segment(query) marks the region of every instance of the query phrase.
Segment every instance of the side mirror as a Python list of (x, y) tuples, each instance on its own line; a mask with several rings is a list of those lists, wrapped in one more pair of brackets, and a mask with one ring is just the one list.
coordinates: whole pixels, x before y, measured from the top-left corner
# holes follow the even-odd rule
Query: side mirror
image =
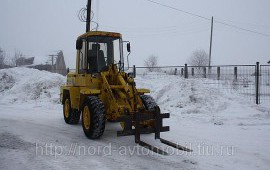
[(76, 50), (81, 50), (83, 45), (83, 43), (81, 39), (78, 39), (76, 42)]
[(131, 51), (131, 48), (130, 43), (127, 43), (127, 50), (130, 54)]

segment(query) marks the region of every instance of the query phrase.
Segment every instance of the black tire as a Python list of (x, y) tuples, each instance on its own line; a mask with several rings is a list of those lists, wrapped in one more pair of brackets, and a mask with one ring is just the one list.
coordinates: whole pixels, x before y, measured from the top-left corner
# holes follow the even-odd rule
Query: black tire
[[(148, 111), (152, 111), (150, 112), (156, 111), (154, 110), (158, 108), (159, 110), (159, 107), (155, 101), (151, 96), (147, 95), (141, 95), (141, 98), (145, 108)], [(155, 127), (155, 122), (154, 120), (150, 120), (148, 123), (149, 124), (144, 126), (146, 127)]]
[[(67, 124), (78, 124), (80, 119), (80, 112), (72, 108), (71, 109), (71, 105), (70, 98), (68, 97), (64, 99), (63, 110), (64, 119)], [(66, 111), (70, 113), (66, 114), (65, 113)], [(68, 107), (68, 111), (67, 109)]]
[[(90, 139), (96, 139), (100, 138), (103, 134), (105, 129), (105, 124), (106, 120), (105, 115), (105, 107), (102, 101), (96, 96), (90, 96), (86, 98), (85, 101), (82, 111), (82, 125), (85, 135)], [(87, 116), (87, 110), (84, 109), (88, 109), (89, 111), (90, 116)], [(89, 122), (90, 122), (90, 124), (86, 123)]]
[(145, 110), (151, 111), (155, 111), (155, 108), (158, 107), (159, 109), (159, 107), (155, 101), (151, 96), (147, 95), (141, 95), (141, 98), (145, 108), (147, 109)]

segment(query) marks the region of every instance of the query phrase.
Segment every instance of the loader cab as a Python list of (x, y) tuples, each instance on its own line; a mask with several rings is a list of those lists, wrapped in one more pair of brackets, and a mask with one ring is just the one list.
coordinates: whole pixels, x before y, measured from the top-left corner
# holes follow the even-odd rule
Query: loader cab
[(123, 47), (123, 42), (121, 36), (121, 34), (117, 33), (106, 32), (96, 31), (93, 31), (86, 33), (79, 37), (76, 43), (77, 55), (77, 63), (76, 72), (79, 74), (88, 74), (99, 73), (108, 70), (109, 66), (113, 64), (117, 64), (117, 65), (120, 70), (124, 70)]

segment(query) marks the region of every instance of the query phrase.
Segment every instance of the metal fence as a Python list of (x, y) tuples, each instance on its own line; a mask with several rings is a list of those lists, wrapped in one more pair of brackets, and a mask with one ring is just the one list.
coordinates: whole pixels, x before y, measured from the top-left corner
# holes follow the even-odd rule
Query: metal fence
[(256, 78), (255, 73), (256, 69), (256, 65), (223, 65), (223, 66), (201, 67), (187, 67), (191, 69), (191, 73), (190, 78), (207, 78), (205, 82), (203, 83), (207, 84), (221, 88), (227, 91), (235, 93), (236, 92), (242, 95), (244, 95), (250, 99), (256, 101)]
[(259, 97), (259, 101), (262, 102), (269, 101), (270, 99), (270, 65), (260, 65), (260, 78), (259, 83), (260, 81), (259, 93), (260, 93)]
[[(203, 79), (204, 84), (215, 87), (220, 88), (231, 93), (237, 93), (244, 96), (249, 99), (254, 101), (256, 104), (265, 103), (270, 101), (270, 65), (260, 65), (257, 63), (253, 65), (223, 65), (207, 67), (208, 66), (187, 66), (189, 65), (181, 66), (173, 66), (151, 67), (136, 67), (135, 65), (128, 71), (133, 73), (135, 77), (140, 76), (146, 77), (149, 79), (162, 78), (170, 76), (176, 76), (188, 79)], [(69, 71), (74, 72), (74, 69), (69, 69)]]
[(254, 65), (223, 65), (207, 67), (195, 66), (187, 66), (189, 65), (181, 66), (175, 66), (153, 67), (139, 67), (133, 66), (133, 72), (138, 76), (147, 76), (147, 78), (159, 78), (166, 77), (170, 75), (181, 76), (179, 77), (187, 78), (204, 79), (204, 83), (208, 85), (217, 87), (233, 93), (237, 93), (246, 97), (253, 101), (257, 104), (264, 102), (270, 101), (270, 65), (259, 65), (259, 62)]
[(154, 67), (135, 67), (134, 65), (133, 69), (133, 73), (134, 71), (136, 75), (143, 76), (147, 76), (149, 78), (158, 78), (167, 77), (169, 75), (183, 75), (184, 73), (184, 67), (182, 66), (172, 66)]

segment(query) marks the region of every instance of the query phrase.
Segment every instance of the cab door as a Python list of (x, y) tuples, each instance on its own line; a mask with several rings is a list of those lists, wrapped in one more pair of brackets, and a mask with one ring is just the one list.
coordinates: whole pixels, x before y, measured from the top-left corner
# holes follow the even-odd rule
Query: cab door
[(87, 42), (85, 40), (81, 40), (82, 42), (82, 48), (78, 50), (77, 51), (77, 65), (76, 70), (77, 74), (76, 81), (76, 86), (83, 87), (87, 86), (86, 85), (86, 80), (88, 67), (87, 62), (87, 49), (86, 51)]

